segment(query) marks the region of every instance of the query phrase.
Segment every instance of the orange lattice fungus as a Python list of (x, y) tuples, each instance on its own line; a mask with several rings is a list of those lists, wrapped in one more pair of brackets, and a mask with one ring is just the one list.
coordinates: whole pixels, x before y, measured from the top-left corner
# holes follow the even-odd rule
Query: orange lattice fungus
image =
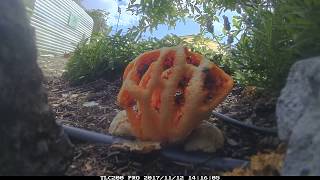
[(127, 112), (122, 117), (126, 117), (131, 127), (131, 133), (140, 140), (147, 140), (161, 142), (174, 142), (183, 139), (190, 134), (193, 129), (199, 125), (201, 121), (208, 118), (212, 109), (222, 102), (233, 87), (233, 82), (232, 78), (214, 64), (201, 55), (190, 51), (186, 47), (179, 46), (177, 47), (163, 48), (143, 53), (131, 62), (126, 68), (123, 77), (123, 83), (120, 91), (118, 95), (118, 103)]

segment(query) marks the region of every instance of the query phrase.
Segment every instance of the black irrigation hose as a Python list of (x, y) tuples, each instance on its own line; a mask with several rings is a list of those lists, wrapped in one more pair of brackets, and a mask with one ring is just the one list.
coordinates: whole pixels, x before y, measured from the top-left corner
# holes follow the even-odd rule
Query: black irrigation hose
[[(178, 161), (186, 163), (190, 163), (194, 165), (200, 165), (218, 170), (226, 171), (231, 170), (237, 167), (242, 167), (247, 165), (248, 163), (247, 161), (229, 158), (212, 158), (212, 155), (207, 153), (193, 152), (186, 152), (172, 148), (166, 148), (159, 151), (165, 157), (170, 159), (174, 161)], [(99, 133), (78, 128), (62, 125), (66, 133), (69, 137), (80, 140), (89, 142), (91, 143), (110, 144), (122, 142), (129, 142), (130, 140), (105, 134)]]
[[(224, 171), (231, 170), (237, 167), (242, 167), (247, 165), (248, 163), (247, 161), (229, 158), (212, 158), (212, 155), (205, 153), (196, 152), (198, 153), (186, 152), (172, 148), (165, 148), (160, 151), (163, 156), (168, 158), (174, 161), (178, 161), (195, 165), (200, 165), (204, 166), (218, 170), (222, 170)], [(128, 142), (130, 142), (130, 140), (105, 134), (95, 132), (73, 127), (62, 125), (66, 133), (72, 138), (92, 143), (109, 144)], [(220, 119), (224, 122), (228, 123), (234, 126), (250, 130), (261, 133), (272, 135), (277, 135), (277, 130), (273, 128), (265, 128), (243, 123), (243, 122), (237, 120), (229, 117), (217, 112), (212, 112), (213, 115)]]
[(89, 143), (108, 144), (113, 144), (119, 142), (125, 142), (130, 140), (123, 139), (125, 138), (115, 137), (110, 135), (99, 133), (93, 131), (89, 131), (84, 129), (74, 127), (63, 125), (62, 126), (66, 134), (71, 138), (77, 139), (82, 141), (91, 142)]
[(258, 132), (271, 135), (277, 136), (277, 129), (275, 128), (269, 128), (259, 127), (252, 125), (244, 123), (235, 119), (229, 117), (217, 112), (212, 112), (213, 115), (225, 122), (235, 126), (238, 127), (250, 130), (257, 132)]

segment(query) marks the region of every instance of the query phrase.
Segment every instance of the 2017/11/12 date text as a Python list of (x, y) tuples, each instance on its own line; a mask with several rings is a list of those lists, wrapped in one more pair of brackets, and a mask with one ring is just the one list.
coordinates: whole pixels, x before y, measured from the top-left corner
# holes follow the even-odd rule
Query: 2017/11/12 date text
[(138, 180), (220, 180), (220, 176), (100, 176), (101, 180)]

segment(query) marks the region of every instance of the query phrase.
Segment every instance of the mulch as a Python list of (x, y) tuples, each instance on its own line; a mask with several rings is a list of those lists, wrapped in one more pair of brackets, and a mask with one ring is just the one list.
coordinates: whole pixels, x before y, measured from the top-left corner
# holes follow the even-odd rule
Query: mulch
[[(116, 105), (116, 97), (121, 85), (121, 79), (111, 82), (101, 79), (84, 85), (72, 87), (67, 81), (60, 77), (54, 77), (47, 80), (46, 85), (49, 96), (49, 102), (56, 115), (57, 121), (63, 124), (103, 133), (107, 133), (107, 130), (113, 118), (121, 108)], [(179, 162), (174, 162), (161, 156), (158, 152), (147, 154), (132, 153), (114, 150), (107, 145), (97, 145), (74, 141), (76, 149), (76, 152), (72, 163), (67, 171), (66, 175), (167, 175), (216, 175), (222, 173), (194, 164), (187, 164)], [(214, 110), (249, 124), (265, 127), (275, 127), (276, 123), (274, 114), (275, 108), (275, 99), (261, 94), (252, 93), (250, 89), (236, 86), (232, 92), (221, 105)], [(212, 154), (212, 157), (228, 157), (240, 159), (249, 160), (252, 155), (274, 151), (280, 143), (279, 138), (231, 126), (212, 116), (209, 121), (216, 124), (223, 131), (226, 140), (224, 148)]]
[[(67, 59), (63, 58), (39, 58), (38, 61), (40, 66), (44, 73), (46, 80), (44, 84), (48, 91), (48, 99), (51, 106), (56, 115), (57, 121), (63, 124), (107, 134), (107, 130), (113, 118), (121, 109), (116, 103), (116, 97), (121, 85), (121, 79), (111, 82), (102, 79), (86, 84), (78, 86), (71, 86), (62, 76)], [(174, 161), (165, 158), (158, 152), (154, 152), (147, 154), (132, 153), (120, 151), (112, 149), (107, 145), (99, 145), (81, 142), (77, 141), (73, 141), (76, 150), (72, 163), (67, 170), (66, 175), (215, 175), (223, 173), (210, 169), (204, 167), (198, 164), (188, 164)], [(214, 110), (243, 122), (263, 127), (276, 127), (275, 108), (276, 99), (269, 95), (258, 93), (257, 94), (253, 87), (245, 87), (235, 86), (233, 90), (227, 98)], [(267, 153), (275, 151), (281, 142), (275, 137), (232, 126), (212, 116), (208, 121), (215, 124), (223, 131), (225, 138), (225, 147), (212, 155), (212, 157), (227, 157), (248, 160), (254, 155), (260, 153)]]

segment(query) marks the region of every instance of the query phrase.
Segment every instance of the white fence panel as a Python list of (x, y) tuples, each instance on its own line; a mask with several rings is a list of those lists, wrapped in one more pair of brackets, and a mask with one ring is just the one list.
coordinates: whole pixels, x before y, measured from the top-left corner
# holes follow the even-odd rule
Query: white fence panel
[(91, 17), (78, 5), (74, 1), (70, 0), (36, 0), (34, 7), (33, 14), (31, 18), (31, 25), (35, 27), (36, 35), (36, 42), (39, 53), (45, 53), (62, 54), (72, 52), (80, 41), (85, 38), (90, 38), (92, 32), (93, 26), (93, 21)]

